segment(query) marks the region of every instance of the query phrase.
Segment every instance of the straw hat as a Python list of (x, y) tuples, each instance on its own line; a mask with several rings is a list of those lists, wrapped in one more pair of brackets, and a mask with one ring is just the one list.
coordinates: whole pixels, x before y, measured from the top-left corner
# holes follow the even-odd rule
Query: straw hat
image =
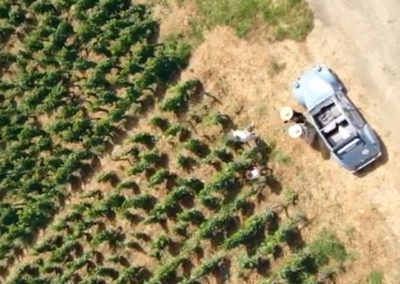
[(280, 116), (283, 121), (287, 121), (291, 119), (293, 117), (294, 113), (292, 108), (286, 106), (286, 107), (281, 108), (280, 112)]
[(303, 134), (303, 128), (298, 124), (296, 124), (289, 127), (288, 132), (289, 136), (294, 139), (300, 138)]

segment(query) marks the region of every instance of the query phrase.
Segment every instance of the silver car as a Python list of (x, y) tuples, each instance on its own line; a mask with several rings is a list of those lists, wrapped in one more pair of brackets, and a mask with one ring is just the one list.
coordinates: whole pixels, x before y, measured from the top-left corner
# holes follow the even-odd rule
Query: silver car
[(310, 115), (310, 121), (314, 126), (326, 146), (330, 151), (332, 156), (345, 168), (352, 172), (355, 172), (371, 163), (381, 155), (381, 147), (377, 135), (362, 117), (357, 109), (349, 99), (345, 88), (334, 72), (329, 67), (318, 65), (313, 68), (305, 71), (295, 82), (292, 89), (293, 94), (297, 101), (307, 109)]

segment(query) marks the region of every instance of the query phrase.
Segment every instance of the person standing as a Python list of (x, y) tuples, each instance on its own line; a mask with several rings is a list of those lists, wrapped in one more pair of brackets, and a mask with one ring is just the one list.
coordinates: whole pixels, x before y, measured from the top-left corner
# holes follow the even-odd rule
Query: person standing
[(287, 106), (284, 107), (280, 109), (280, 116), (284, 123), (292, 122), (297, 123), (304, 123), (306, 122), (306, 118), (302, 113), (298, 112)]
[(311, 126), (306, 123), (297, 123), (295, 124), (290, 126), (288, 130), (288, 133), (291, 138), (296, 139), (301, 139), (307, 143), (312, 144), (315, 139), (316, 135), (316, 130)]
[(253, 166), (245, 172), (245, 175), (246, 179), (250, 180), (254, 180), (258, 179), (263, 176), (265, 177), (272, 174), (272, 169), (262, 166)]
[(261, 173), (260, 169), (256, 167), (252, 167), (251, 169), (247, 170), (245, 174), (246, 178), (246, 179), (251, 180), (255, 180), (261, 177)]
[(231, 134), (232, 138), (233, 141), (241, 143), (247, 143), (253, 140), (255, 140), (257, 139), (257, 135), (253, 132), (250, 131), (246, 129), (244, 130), (233, 130)]

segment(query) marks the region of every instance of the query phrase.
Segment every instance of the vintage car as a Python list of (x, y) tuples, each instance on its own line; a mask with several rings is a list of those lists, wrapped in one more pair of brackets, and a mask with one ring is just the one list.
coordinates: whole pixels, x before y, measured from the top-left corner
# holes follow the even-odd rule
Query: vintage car
[(336, 74), (326, 66), (318, 65), (306, 71), (294, 82), (292, 89), (293, 94), (297, 101), (307, 109), (309, 113), (309, 120), (314, 126), (322, 140), (333, 156), (342, 166), (352, 172), (356, 172), (376, 160), (381, 154), (381, 149), (379, 139), (374, 131), (363, 118), (356, 107), (348, 98), (346, 89)]

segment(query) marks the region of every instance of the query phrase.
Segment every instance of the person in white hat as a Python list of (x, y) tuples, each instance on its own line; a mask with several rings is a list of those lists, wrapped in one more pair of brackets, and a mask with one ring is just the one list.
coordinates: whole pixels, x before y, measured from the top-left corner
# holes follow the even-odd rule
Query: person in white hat
[(295, 111), (291, 108), (287, 106), (284, 107), (280, 109), (280, 116), (284, 123), (288, 123), (290, 121), (296, 123), (304, 123), (306, 120), (305, 116), (302, 113)]
[(288, 132), (289, 136), (294, 139), (298, 139), (300, 138), (309, 144), (310, 144), (314, 141), (316, 133), (314, 128), (310, 127), (307, 127), (306, 124), (301, 123), (297, 123), (289, 127)]

